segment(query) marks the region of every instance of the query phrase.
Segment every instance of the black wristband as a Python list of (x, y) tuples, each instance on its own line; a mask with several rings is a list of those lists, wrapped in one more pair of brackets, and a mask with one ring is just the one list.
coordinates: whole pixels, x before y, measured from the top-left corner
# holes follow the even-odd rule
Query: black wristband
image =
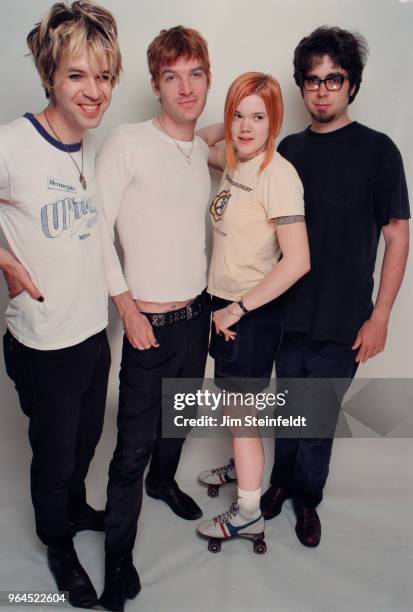
[(241, 309), (244, 314), (248, 314), (250, 312), (245, 306), (241, 298), (237, 303)]

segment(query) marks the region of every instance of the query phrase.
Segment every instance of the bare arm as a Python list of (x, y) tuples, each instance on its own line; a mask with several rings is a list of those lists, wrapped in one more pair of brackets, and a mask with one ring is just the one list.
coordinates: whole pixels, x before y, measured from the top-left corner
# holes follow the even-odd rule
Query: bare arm
[(267, 276), (243, 297), (243, 301), (248, 310), (253, 310), (263, 305), (279, 296), (292, 286), (296, 281), (310, 270), (310, 259), (306, 227), (303, 217), (301, 222), (294, 222), (277, 225), (277, 233), (278, 239), (283, 256), (280, 261)]
[(220, 148), (215, 144), (225, 139), (224, 128), (224, 123), (218, 123), (202, 128), (197, 131), (197, 135), (204, 140), (209, 147), (208, 165), (217, 170), (223, 170), (224, 167), (218, 155)]
[(37, 287), (34, 284), (26, 270), (16, 258), (9, 251), (0, 248), (0, 268), (3, 272), (8, 286), (9, 297), (13, 298), (20, 294), (22, 291), (26, 290), (30, 295), (34, 299), (42, 302), (44, 299)]
[[(248, 311), (254, 310), (278, 297), (294, 284), (297, 280), (310, 270), (310, 260), (307, 233), (303, 217), (283, 217), (284, 222), (277, 224), (277, 235), (283, 256), (279, 263), (252, 289), (242, 296), (242, 300)], [(235, 338), (235, 333), (228, 329), (242, 317), (243, 313), (239, 305), (235, 303), (231, 303), (225, 308), (215, 312), (213, 318), (218, 332), (222, 332), (227, 340)], [(288, 223), (288, 218), (295, 222)]]
[(386, 341), (388, 324), (392, 308), (403, 280), (407, 260), (409, 245), (409, 220), (395, 219), (390, 219), (390, 223), (382, 228), (385, 244), (385, 248), (381, 272), (379, 289), (374, 309), (370, 318), (363, 324), (358, 333), (352, 348), (359, 349), (356, 358), (357, 362), (365, 363), (368, 359), (373, 357), (384, 350)]

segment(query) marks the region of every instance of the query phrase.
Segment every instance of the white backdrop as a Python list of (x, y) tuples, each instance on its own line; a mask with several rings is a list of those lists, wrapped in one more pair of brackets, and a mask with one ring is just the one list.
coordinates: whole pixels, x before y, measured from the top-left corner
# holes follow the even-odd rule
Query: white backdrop
[[(413, 152), (412, 148), (413, 100), (412, 62), (413, 52), (413, 3), (409, 0), (291, 0), (287, 3), (283, 0), (101, 0), (102, 4), (113, 12), (118, 21), (121, 47), (124, 59), (124, 74), (114, 94), (112, 105), (96, 133), (99, 143), (111, 127), (120, 123), (147, 119), (157, 112), (157, 104), (150, 90), (145, 48), (161, 29), (180, 24), (197, 28), (209, 42), (213, 80), (208, 102), (199, 126), (222, 119), (224, 98), (228, 85), (237, 75), (248, 70), (270, 72), (279, 80), (283, 90), (285, 106), (285, 120), (281, 136), (303, 129), (308, 123), (299, 92), (292, 79), (292, 54), (299, 40), (320, 25), (335, 25), (360, 32), (366, 37), (370, 47), (370, 55), (359, 94), (350, 108), (350, 117), (389, 135), (401, 149), (410, 188), (413, 184)], [(0, 84), (0, 123), (8, 122), (27, 111), (38, 112), (45, 106), (45, 99), (30, 58), (26, 57), (25, 36), (51, 4), (51, 0), (0, 0)], [(27, 424), (19, 409), (16, 395), (0, 358), (0, 439), (4, 463), (1, 473), (2, 499), (18, 517), (23, 499), (30, 514), (26, 477), (29, 454), (26, 432)], [(404, 284), (393, 312), (386, 351), (359, 369), (359, 377), (412, 377), (413, 373), (413, 289), (412, 266), (410, 259)], [(113, 362), (106, 425), (96, 464), (88, 480), (99, 479), (99, 502), (104, 500), (104, 482), (110, 450), (113, 446), (121, 327), (111, 309), (110, 337), (113, 353)], [(0, 310), (4, 310), (8, 299), (4, 284), (0, 282)], [(411, 462), (412, 454), (404, 447), (404, 464)], [(21, 481), (15, 478), (16, 468)], [(397, 458), (393, 467), (398, 468)]]
[[(370, 55), (359, 94), (350, 108), (351, 117), (389, 135), (396, 142), (403, 156), (410, 189), (413, 184), (413, 104), (412, 58), (413, 54), (413, 3), (407, 0), (292, 0), (288, 3), (278, 0), (102, 0), (102, 4), (111, 10), (118, 20), (121, 46), (124, 59), (124, 71), (120, 84), (114, 93), (112, 104), (97, 132), (98, 142), (102, 140), (110, 128), (120, 123), (147, 119), (157, 112), (157, 104), (150, 90), (146, 58), (147, 45), (161, 29), (181, 24), (199, 29), (209, 43), (213, 78), (208, 102), (199, 126), (221, 120), (226, 89), (236, 76), (247, 70), (259, 70), (272, 73), (281, 83), (285, 103), (285, 119), (281, 136), (303, 129), (308, 123), (299, 92), (292, 79), (292, 55), (297, 42), (320, 24), (336, 25), (365, 34), (370, 47)], [(26, 57), (25, 37), (50, 4), (49, 0), (0, 0), (1, 13), (0, 36), (1, 53), (0, 76), (1, 87), (0, 106), (0, 123), (7, 122), (27, 111), (38, 112), (45, 104), (45, 99), (30, 58)], [(393, 312), (386, 351), (359, 369), (359, 377), (410, 377), (413, 373), (413, 316), (413, 287), (412, 266), (409, 262), (406, 278)], [(2, 283), (0, 289), (0, 308), (4, 309), (8, 297)], [(2, 379), (2, 387), (8, 396), (9, 383)], [(115, 335), (121, 332), (119, 326), (115, 325)], [(378, 263), (382, 262), (380, 249)]]

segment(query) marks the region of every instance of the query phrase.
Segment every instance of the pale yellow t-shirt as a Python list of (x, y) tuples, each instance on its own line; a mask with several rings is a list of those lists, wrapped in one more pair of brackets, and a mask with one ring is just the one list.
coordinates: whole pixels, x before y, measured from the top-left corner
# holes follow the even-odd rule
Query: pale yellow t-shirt
[(213, 238), (213, 244), (208, 283), (208, 291), (213, 295), (230, 300), (237, 300), (263, 279), (273, 268), (282, 256), (277, 238), (276, 221), (277, 217), (304, 215), (303, 187), (298, 175), (293, 166), (276, 151), (271, 162), (261, 173), (259, 170), (265, 154), (263, 153), (244, 163), (239, 162), (235, 170), (225, 167), (218, 191), (210, 206)]

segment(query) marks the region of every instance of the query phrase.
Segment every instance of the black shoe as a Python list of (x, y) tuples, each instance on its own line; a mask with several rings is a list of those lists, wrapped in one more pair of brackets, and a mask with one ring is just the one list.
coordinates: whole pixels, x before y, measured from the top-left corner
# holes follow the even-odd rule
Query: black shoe
[(182, 491), (180, 489), (175, 480), (170, 483), (161, 483), (154, 481), (149, 478), (146, 478), (145, 485), (146, 491), (149, 496), (155, 499), (161, 499), (170, 507), (175, 514), (184, 519), (189, 520), (196, 520), (202, 517), (202, 512), (200, 508), (190, 496)]
[(98, 605), (113, 612), (123, 612), (125, 603), (127, 599), (132, 599), (137, 596), (141, 589), (141, 586), (138, 573), (132, 562), (132, 554), (115, 557), (106, 556), (105, 564), (105, 579), (104, 590), (99, 600)]
[(74, 534), (85, 530), (100, 531), (104, 531), (104, 510), (96, 510), (90, 506), (86, 504), (86, 509), (81, 519), (76, 519), (69, 521), (69, 525), (72, 529)]
[(49, 567), (54, 577), (59, 591), (69, 591), (69, 602), (72, 606), (84, 608), (91, 608), (97, 601), (97, 595), (88, 575), (80, 563), (73, 546), (63, 549), (55, 549), (48, 547), (47, 556)]
[(279, 515), (281, 511), (283, 503), (289, 496), (288, 492), (285, 488), (277, 487), (271, 485), (261, 498), (260, 506), (261, 508), (262, 514), (265, 520), (269, 520)]
[(297, 504), (293, 504), (297, 519), (295, 530), (299, 540), (305, 547), (315, 547), (319, 545), (321, 537), (321, 523), (317, 512), (315, 508), (311, 508), (300, 506)]

